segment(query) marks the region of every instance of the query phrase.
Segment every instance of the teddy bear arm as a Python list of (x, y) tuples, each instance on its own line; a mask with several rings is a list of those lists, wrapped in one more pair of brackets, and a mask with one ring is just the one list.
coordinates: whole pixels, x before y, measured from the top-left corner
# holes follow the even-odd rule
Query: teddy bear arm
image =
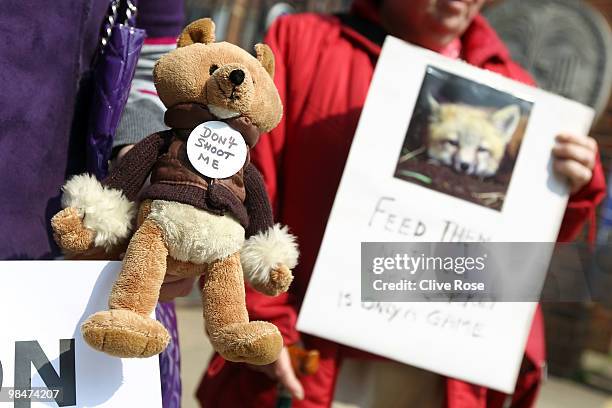
[(246, 231), (247, 239), (241, 251), (241, 261), (245, 278), (254, 289), (265, 294), (274, 296), (286, 291), (293, 278), (290, 270), (296, 266), (299, 253), (295, 236), (289, 233), (288, 228), (274, 223), (269, 199), (264, 184), (263, 178), (254, 165), (249, 164), (245, 170), (245, 185), (246, 193), (245, 206), (249, 215), (249, 225)]
[(133, 146), (123, 158), (117, 166), (115, 166), (107, 178), (102, 181), (103, 186), (122, 191), (129, 201), (135, 201), (140, 191), (157, 160), (167, 146), (170, 135), (168, 131), (154, 133)]
[(246, 229), (245, 234), (246, 238), (253, 236), (267, 229), (273, 225), (273, 215), (270, 202), (261, 173), (257, 169), (252, 163), (249, 163), (245, 169), (244, 176), (244, 182), (246, 194), (244, 203), (249, 217), (249, 224)]
[(130, 235), (133, 221), (136, 213), (136, 204), (133, 202), (161, 152), (166, 144), (167, 135), (162, 132), (152, 135), (135, 145), (119, 164), (103, 182), (88, 174), (77, 175), (68, 180), (62, 188), (62, 210), (53, 218), (52, 223), (56, 239), (62, 248), (71, 252), (82, 252), (95, 247), (104, 248), (108, 253), (121, 246)]

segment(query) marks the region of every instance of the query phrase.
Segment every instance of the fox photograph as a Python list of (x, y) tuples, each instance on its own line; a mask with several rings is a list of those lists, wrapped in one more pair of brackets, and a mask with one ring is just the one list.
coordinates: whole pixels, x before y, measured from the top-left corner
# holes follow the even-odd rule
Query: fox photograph
[(501, 211), (512, 174), (533, 105), (532, 103), (512, 95), (428, 65), (397, 165), (394, 177), (496, 210)]

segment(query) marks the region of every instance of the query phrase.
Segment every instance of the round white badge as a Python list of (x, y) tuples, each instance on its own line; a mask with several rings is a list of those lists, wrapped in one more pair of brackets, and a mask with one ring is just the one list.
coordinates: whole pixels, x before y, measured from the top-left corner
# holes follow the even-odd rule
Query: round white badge
[(208, 121), (197, 126), (191, 133), (187, 141), (187, 154), (190, 162), (195, 169), (204, 176), (219, 179), (227, 178), (232, 176), (238, 172), (243, 166), (247, 157), (247, 147), (242, 135), (224, 122), (218, 121)]

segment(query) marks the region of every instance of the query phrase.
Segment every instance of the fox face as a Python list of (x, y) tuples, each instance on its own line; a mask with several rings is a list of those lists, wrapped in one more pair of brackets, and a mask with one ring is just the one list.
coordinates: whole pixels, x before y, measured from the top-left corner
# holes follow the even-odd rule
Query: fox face
[(504, 156), (505, 150), (517, 127), (521, 116), (519, 105), (510, 105), (497, 111), (492, 112), (485, 109), (461, 104), (439, 103), (432, 95), (428, 95), (428, 100), (431, 112), (427, 145), (427, 153), (430, 160), (438, 164), (446, 165), (461, 173), (483, 177), (489, 177), (495, 175)]

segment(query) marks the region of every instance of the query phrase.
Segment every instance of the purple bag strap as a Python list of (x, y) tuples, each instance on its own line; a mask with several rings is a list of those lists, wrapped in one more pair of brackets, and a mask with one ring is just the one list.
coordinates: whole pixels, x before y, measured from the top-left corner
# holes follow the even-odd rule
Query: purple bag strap
[(137, 5), (137, 0), (110, 0), (108, 13), (104, 24), (102, 30), (100, 48), (100, 52), (103, 53), (106, 46), (107, 45), (111, 35), (113, 27), (117, 24), (123, 24), (130, 27), (135, 27), (136, 23)]
[(126, 8), (125, 14), (126, 14), (125, 20), (124, 23), (125, 24), (131, 27), (135, 27), (137, 10), (137, 0), (125, 0)]

